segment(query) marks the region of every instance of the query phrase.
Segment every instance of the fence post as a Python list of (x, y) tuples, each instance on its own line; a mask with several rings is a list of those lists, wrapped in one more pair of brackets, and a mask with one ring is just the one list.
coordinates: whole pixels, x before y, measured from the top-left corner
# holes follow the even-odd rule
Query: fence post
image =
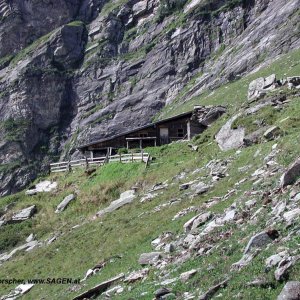
[(69, 159), (67, 166), (67, 171), (70, 173), (72, 170), (72, 168), (70, 160)]
[(142, 156), (142, 162), (144, 162), (144, 153), (143, 148), (141, 152)]
[(87, 171), (89, 167), (89, 163), (87, 157), (85, 157), (85, 167)]
[(122, 154), (120, 152), (119, 156), (120, 158), (120, 162), (122, 162)]
[(132, 163), (134, 161), (133, 152), (132, 153)]

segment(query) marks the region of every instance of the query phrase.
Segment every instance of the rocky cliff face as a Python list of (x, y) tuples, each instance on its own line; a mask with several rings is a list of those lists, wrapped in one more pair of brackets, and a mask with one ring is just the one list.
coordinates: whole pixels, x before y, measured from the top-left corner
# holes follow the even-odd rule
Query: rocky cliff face
[(204, 0), (183, 1), (131, 0), (126, 1), (90, 0), (28, 1), (12, 0), (0, 0), (0, 191), (1, 195), (12, 193), (28, 184), (39, 173), (45, 170), (50, 160), (78, 155), (73, 149), (80, 143), (120, 132), (125, 128), (139, 126), (148, 122), (166, 105), (185, 102), (207, 90), (236, 79), (250, 72), (261, 65), (299, 46), (299, 0), (208, 1)]

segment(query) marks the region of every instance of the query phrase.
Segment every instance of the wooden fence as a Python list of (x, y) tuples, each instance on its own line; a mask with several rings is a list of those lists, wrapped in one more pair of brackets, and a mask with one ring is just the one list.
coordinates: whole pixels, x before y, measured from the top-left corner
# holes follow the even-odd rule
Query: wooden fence
[(145, 165), (148, 165), (150, 158), (150, 157), (149, 153), (141, 153), (121, 154), (101, 157), (82, 159), (70, 161), (59, 162), (50, 164), (50, 170), (52, 173), (57, 172), (63, 172), (72, 170), (73, 168), (82, 167), (88, 168), (90, 166), (99, 166), (103, 165), (107, 163), (116, 162), (126, 163), (135, 162), (142, 162), (147, 164)]

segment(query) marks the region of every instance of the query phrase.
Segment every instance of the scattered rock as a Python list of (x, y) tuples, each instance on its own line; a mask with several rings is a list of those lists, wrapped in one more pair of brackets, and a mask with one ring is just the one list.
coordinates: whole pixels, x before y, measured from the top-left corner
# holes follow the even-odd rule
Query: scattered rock
[(244, 254), (248, 254), (253, 248), (261, 248), (272, 242), (279, 237), (279, 234), (277, 230), (270, 230), (266, 232), (262, 232), (252, 237), (248, 243), (248, 244), (245, 249)]
[(267, 91), (276, 88), (277, 85), (276, 76), (277, 75), (273, 74), (265, 78), (262, 77), (254, 80), (250, 83), (248, 91), (248, 100), (250, 101), (258, 99), (265, 95), (266, 95)]
[(162, 257), (162, 253), (160, 252), (153, 252), (149, 253), (145, 253), (141, 254), (141, 255), (138, 261), (140, 265), (151, 265), (155, 263), (157, 261)]
[(34, 205), (31, 206), (21, 210), (12, 216), (10, 220), (7, 221), (7, 223), (15, 223), (24, 221), (30, 219), (37, 211), (36, 206)]
[(239, 270), (243, 268), (249, 264), (254, 258), (258, 253), (258, 249), (255, 250), (250, 253), (246, 254), (245, 253), (239, 261), (233, 264), (232, 263), (231, 269), (234, 270)]
[(291, 267), (294, 266), (297, 261), (298, 259), (299, 261), (299, 257), (286, 257), (282, 259), (278, 265), (277, 269), (275, 271), (274, 275), (276, 280), (279, 281), (283, 280), (283, 279), (287, 278), (288, 273)]
[(57, 187), (57, 182), (45, 181), (43, 181), (37, 184), (36, 185), (25, 192), (26, 195), (34, 195), (38, 193), (45, 192), (51, 192), (51, 191), (56, 189)]
[(32, 242), (35, 238), (34, 234), (33, 233), (31, 234), (26, 238), (26, 242), (28, 243)]
[(1, 297), (1, 300), (14, 300), (25, 294), (31, 290), (33, 288), (34, 284), (22, 284), (18, 286), (12, 291), (7, 295)]
[(283, 251), (277, 254), (275, 254), (266, 259), (265, 266), (266, 264), (266, 268), (269, 268), (277, 266), (282, 260), (284, 258), (288, 256), (288, 252), (287, 251)]
[(110, 286), (115, 283), (125, 278), (125, 275), (122, 273), (117, 276), (107, 281), (101, 283), (92, 288), (85, 292), (72, 299), (75, 300), (81, 300), (88, 299), (92, 297), (97, 296), (106, 291), (107, 291)]
[(156, 291), (155, 290), (154, 296), (155, 294), (155, 299), (161, 299), (161, 297), (171, 293), (172, 291), (172, 290), (168, 288), (163, 287), (161, 288)]
[(0, 254), (0, 263), (3, 262), (7, 261), (13, 257), (16, 253), (23, 250), (25, 251), (29, 251), (33, 249), (34, 248), (40, 244), (36, 241), (32, 241), (17, 247), (13, 249), (10, 253), (6, 253)]
[(298, 158), (288, 169), (282, 176), (280, 180), (282, 188), (283, 187), (287, 187), (285, 186), (290, 185), (296, 182), (296, 181), (300, 176), (300, 158)]
[(194, 193), (195, 195), (199, 195), (205, 193), (209, 190), (210, 186), (209, 186), (202, 182), (197, 182), (199, 183), (192, 184), (190, 188), (191, 188), (191, 189)]
[(300, 208), (295, 208), (297, 209), (294, 209), (283, 214), (283, 217), (287, 224), (290, 225), (300, 216)]
[(241, 115), (242, 114), (238, 114), (230, 119), (220, 130), (217, 134), (215, 138), (221, 150), (226, 151), (231, 149), (235, 149), (240, 147), (243, 145), (245, 136), (245, 129), (243, 128), (231, 129), (232, 125)]
[(149, 274), (149, 270), (150, 269), (146, 268), (144, 269), (130, 273), (125, 279), (124, 282), (131, 283), (133, 283), (139, 280), (144, 280), (147, 276)]
[(65, 210), (66, 208), (69, 204), (71, 202), (76, 198), (74, 194), (69, 194), (71, 195), (66, 196), (62, 202), (58, 205), (56, 210), (55, 213), (59, 213)]
[(213, 217), (211, 212), (207, 212), (207, 213), (200, 214), (194, 217), (188, 221), (183, 225), (185, 232), (187, 233), (194, 230), (198, 227), (204, 224)]
[(195, 269), (182, 273), (180, 276), (180, 280), (183, 282), (186, 282), (187, 281), (195, 275), (198, 271)]
[(98, 217), (100, 217), (107, 213), (113, 212), (114, 211), (118, 209), (127, 204), (131, 203), (135, 198), (136, 197), (135, 192), (134, 190), (130, 190), (121, 194), (119, 199), (114, 201), (106, 208), (100, 211), (95, 215)]
[(252, 281), (247, 283), (246, 286), (249, 287), (268, 288), (269, 288), (273, 286), (274, 285), (270, 282), (269, 282), (264, 278), (256, 278), (256, 279)]
[(277, 126), (273, 126), (271, 127), (267, 130), (264, 133), (264, 138), (270, 141), (279, 136), (281, 131), (279, 127)]
[(290, 281), (286, 283), (283, 289), (277, 298), (277, 300), (299, 300), (300, 298), (300, 282), (298, 281)]
[(212, 298), (216, 293), (219, 289), (224, 288), (227, 286), (229, 279), (227, 279), (214, 286), (210, 288), (207, 292), (200, 296), (199, 300), (208, 300)]

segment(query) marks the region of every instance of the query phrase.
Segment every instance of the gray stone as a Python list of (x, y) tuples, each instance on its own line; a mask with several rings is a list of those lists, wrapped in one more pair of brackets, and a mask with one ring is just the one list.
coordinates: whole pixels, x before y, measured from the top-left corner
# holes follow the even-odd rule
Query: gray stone
[(149, 269), (147, 268), (137, 271), (135, 271), (129, 274), (124, 280), (124, 282), (131, 283), (133, 283), (137, 281), (142, 280), (146, 278), (149, 272)]
[(186, 282), (195, 275), (198, 271), (195, 269), (188, 271), (181, 274), (180, 277), (179, 277), (182, 282)]
[(286, 221), (288, 225), (292, 224), (295, 220), (299, 218), (300, 214), (300, 208), (296, 208), (296, 209), (289, 211), (283, 214), (283, 217), (285, 221)]
[(100, 217), (106, 214), (114, 211), (122, 207), (127, 204), (131, 203), (135, 198), (136, 197), (135, 192), (134, 190), (130, 190), (121, 194), (119, 199), (114, 201), (106, 208), (100, 211), (95, 215), (98, 217)]
[(226, 287), (229, 281), (228, 279), (227, 279), (223, 281), (218, 284), (217, 284), (209, 289), (206, 293), (202, 294), (199, 298), (199, 300), (208, 300), (212, 298), (216, 293), (219, 289), (224, 288)]
[(282, 260), (284, 258), (288, 256), (288, 252), (286, 251), (282, 251), (284, 252), (281, 252), (277, 254), (275, 254), (267, 258), (265, 264), (267, 269), (268, 268), (269, 268), (277, 266)]
[(26, 239), (26, 241), (27, 243), (32, 242), (35, 238), (34, 234), (33, 233), (29, 235)]
[(164, 287), (161, 288), (157, 290), (156, 290), (154, 294), (156, 299), (161, 299), (162, 296), (166, 295), (171, 293), (172, 291), (171, 289)]
[(299, 259), (299, 256), (295, 256), (293, 257), (284, 257), (279, 263), (277, 268), (274, 273), (275, 278), (277, 281), (281, 281), (289, 276), (288, 275), (288, 274), (290, 270), (295, 264)]
[(47, 180), (45, 181), (39, 182), (39, 183), (34, 186), (34, 187), (30, 189), (25, 192), (26, 195), (34, 195), (38, 193), (46, 192), (50, 192), (56, 189), (57, 187), (57, 182), (52, 182)]
[(195, 195), (199, 195), (205, 193), (209, 190), (210, 186), (209, 186), (202, 182), (197, 182), (199, 183), (192, 184), (190, 188), (191, 188), (191, 189), (194, 193)]
[(280, 135), (280, 131), (281, 131), (279, 127), (277, 126), (273, 126), (271, 127), (267, 130), (265, 131), (264, 136), (268, 141), (272, 140)]
[(287, 282), (279, 295), (278, 294), (277, 300), (299, 300), (300, 298), (300, 282), (298, 281), (290, 281), (288, 282)]
[(267, 232), (262, 232), (252, 237), (248, 243), (244, 251), (244, 254), (248, 254), (252, 249), (265, 247), (267, 245), (277, 238), (278, 238), (278, 232), (275, 230), (271, 230)]
[(36, 207), (37, 206), (33, 205), (32, 206), (25, 208), (13, 215), (11, 219), (7, 222), (12, 223), (21, 222), (30, 219), (37, 211)]
[(144, 265), (151, 265), (158, 261), (162, 256), (162, 253), (160, 252), (153, 252), (149, 253), (145, 253), (141, 254), (139, 260), (138, 259), (139, 264)]
[(244, 128), (240, 128), (234, 129), (231, 128), (233, 124), (241, 115), (242, 114), (238, 114), (233, 117), (229, 120), (227, 122), (220, 130), (215, 137), (216, 140), (221, 150), (226, 151), (232, 149), (236, 149), (241, 147), (244, 143), (245, 134), (245, 130)]
[(300, 158), (298, 158), (294, 163), (289, 166), (288, 170), (283, 174), (280, 180), (281, 186), (284, 187), (288, 185), (291, 185), (296, 182), (296, 181), (300, 176)]
[(74, 194), (69, 194), (71, 195), (66, 196), (62, 202), (58, 205), (56, 210), (55, 213), (59, 213), (65, 210), (66, 208), (70, 203), (71, 202), (76, 198)]
[(185, 232), (187, 233), (194, 230), (198, 227), (204, 224), (210, 219), (212, 218), (212, 213), (210, 212), (206, 212), (208, 213), (203, 213), (198, 215), (194, 217), (188, 221), (183, 225)]

